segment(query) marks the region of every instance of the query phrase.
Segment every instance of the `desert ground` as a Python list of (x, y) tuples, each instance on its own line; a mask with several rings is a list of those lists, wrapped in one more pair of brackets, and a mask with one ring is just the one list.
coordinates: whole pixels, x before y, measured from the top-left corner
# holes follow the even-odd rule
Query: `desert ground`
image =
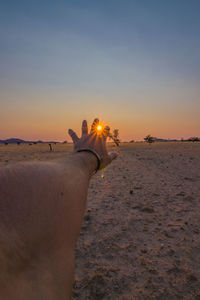
[[(76, 249), (76, 271), (73, 292), (73, 299), (125, 299), (159, 299), (175, 299), (196, 300), (200, 299), (200, 143), (175, 142), (149, 144), (143, 143), (124, 143), (117, 149), (119, 156), (107, 169), (98, 172), (91, 180), (88, 195), (88, 201), (85, 216)], [(50, 153), (48, 144), (22, 145), (0, 145), (0, 167), (9, 164), (21, 161), (59, 159), (71, 153), (72, 149), (72, 144), (52, 144), (53, 149)], [(116, 149), (111, 143), (110, 150)]]

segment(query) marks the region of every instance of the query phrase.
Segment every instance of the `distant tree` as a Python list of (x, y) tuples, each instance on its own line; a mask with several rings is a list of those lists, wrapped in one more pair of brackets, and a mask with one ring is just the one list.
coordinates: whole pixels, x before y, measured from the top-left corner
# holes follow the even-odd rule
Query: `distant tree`
[(51, 143), (49, 143), (50, 151), (54, 150), (52, 148), (52, 147)]
[(113, 140), (116, 145), (119, 146), (120, 142), (119, 135), (119, 129), (115, 129), (112, 131), (114, 132), (109, 134), (109, 138)]
[(55, 146), (57, 143), (58, 142), (54, 142)]
[(29, 143), (29, 146), (32, 146), (32, 143)]
[(69, 143), (66, 141), (67, 140), (63, 141), (63, 144)]
[(194, 142), (200, 141), (200, 138), (196, 137), (191, 137), (187, 140), (189, 141)]
[(119, 130), (118, 129), (114, 129), (113, 132), (113, 137), (116, 139), (118, 139), (119, 135)]
[(7, 146), (8, 144), (8, 142), (5, 142), (4, 145)]
[(36, 143), (38, 142), (33, 142), (34, 145), (38, 144)]
[(134, 143), (134, 140), (132, 140), (128, 143)]
[(17, 141), (17, 145), (20, 145), (22, 143), (18, 142)]
[(150, 144), (155, 142), (156, 138), (151, 136), (152, 135), (147, 135), (144, 139), (146, 142)]

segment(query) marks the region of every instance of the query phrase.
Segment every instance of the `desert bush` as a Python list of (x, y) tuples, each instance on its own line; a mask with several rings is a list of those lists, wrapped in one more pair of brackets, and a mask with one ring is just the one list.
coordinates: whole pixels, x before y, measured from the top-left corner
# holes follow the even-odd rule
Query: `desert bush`
[(109, 135), (109, 139), (112, 139), (117, 146), (119, 146), (120, 142), (119, 135), (119, 129), (114, 129), (112, 134), (111, 132)]
[(194, 142), (200, 141), (200, 138), (196, 137), (191, 137), (187, 140), (189, 141)]
[(148, 135), (143, 139), (150, 144), (155, 142), (156, 138), (150, 135)]

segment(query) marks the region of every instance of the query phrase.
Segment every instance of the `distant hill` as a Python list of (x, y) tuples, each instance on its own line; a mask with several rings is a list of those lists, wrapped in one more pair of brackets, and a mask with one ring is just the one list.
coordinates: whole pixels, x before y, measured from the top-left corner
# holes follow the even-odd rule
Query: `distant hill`
[(175, 142), (180, 140), (174, 139), (165, 139), (157, 138), (156, 137), (155, 142)]
[(11, 138), (4, 140), (0, 140), (0, 144), (8, 143), (9, 144), (25, 143), (58, 143), (54, 141), (50, 141), (44, 142), (40, 140), (36, 141), (26, 141), (21, 139), (15, 138)]

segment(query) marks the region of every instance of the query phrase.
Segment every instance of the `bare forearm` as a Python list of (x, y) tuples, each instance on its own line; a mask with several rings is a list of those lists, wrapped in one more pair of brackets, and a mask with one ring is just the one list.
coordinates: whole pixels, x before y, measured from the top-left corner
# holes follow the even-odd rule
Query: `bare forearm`
[[(71, 290), (73, 282), (74, 256), (74, 248), (80, 229), (85, 208), (89, 180), (96, 167), (96, 159), (92, 154), (86, 153), (79, 153), (71, 156), (68, 160), (61, 162), (50, 162), (17, 164), (0, 169), (0, 234), (0, 243), (4, 243), (4, 248), (9, 250), (12, 254), (13, 258), (13, 262), (18, 261), (19, 266), (13, 265), (14, 269), (21, 274), (24, 288), (22, 292), (20, 280), (16, 279), (16, 276), (6, 269), (1, 269), (0, 274), (0, 278), (6, 278), (9, 276), (10, 280), (5, 283), (5, 290), (0, 289), (0, 297), (5, 293), (4, 299), (11, 299), (10, 294), (15, 295), (15, 299), (35, 299), (31, 291), (31, 286), (35, 285), (38, 291), (38, 300), (42, 299), (41, 296), (44, 292), (39, 292), (45, 286), (47, 286), (47, 295), (53, 295), (55, 291), (60, 291), (50, 299), (70, 299)], [(28, 272), (21, 273), (22, 265), (24, 269), (24, 259), (28, 257), (26, 268)], [(9, 258), (0, 253), (0, 257), (4, 256), (3, 260), (8, 262), (12, 268), (12, 263)], [(33, 273), (34, 282), (30, 281), (29, 274)], [(1, 240), (1, 236), (6, 236), (6, 239)], [(34, 261), (29, 261), (30, 258), (34, 256)], [(20, 253), (20, 258), (18, 258), (18, 253)], [(52, 278), (57, 278), (55, 282)], [(59, 292), (63, 296), (58, 296)]]
[(0, 169), (0, 188), (1, 192), (0, 197), (0, 212), (2, 219), (12, 223), (20, 227), (24, 227), (27, 222), (36, 232), (36, 228), (57, 226), (66, 226), (66, 230), (72, 231), (72, 226), (68, 225), (73, 224), (73, 231), (71, 238), (76, 239), (78, 232), (80, 228), (84, 212), (88, 186), (90, 177), (96, 167), (96, 159), (92, 154), (86, 153), (78, 153), (73, 155), (66, 161), (62, 163), (51, 162), (18, 164)]

